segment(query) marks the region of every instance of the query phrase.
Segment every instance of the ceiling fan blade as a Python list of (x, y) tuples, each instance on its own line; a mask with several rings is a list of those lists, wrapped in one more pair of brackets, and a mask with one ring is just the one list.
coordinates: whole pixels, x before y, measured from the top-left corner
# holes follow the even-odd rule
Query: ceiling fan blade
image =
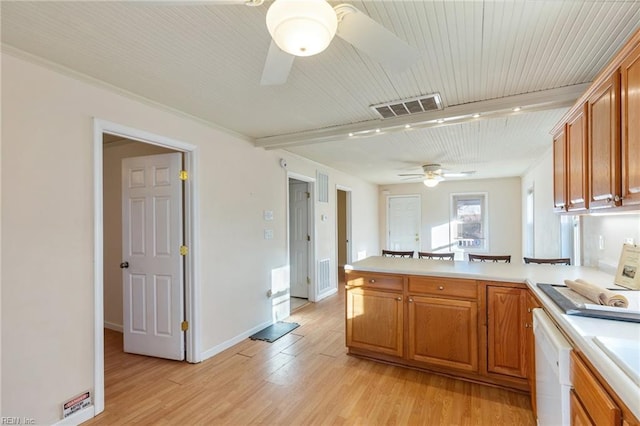
[(284, 84), (287, 80), (289, 74), (295, 57), (281, 50), (272, 39), (265, 63), (260, 84), (264, 86)]
[(402, 176), (417, 177), (423, 177), (424, 175), (424, 173), (419, 173), (421, 174), (398, 174), (398, 176)]
[(471, 175), (475, 173), (475, 171), (464, 171), (462, 172), (446, 172), (441, 174), (442, 176), (447, 177), (463, 177)]
[(339, 21), (337, 35), (387, 68), (396, 71), (403, 71), (419, 59), (419, 51), (411, 46), (380, 24), (353, 6), (346, 4), (334, 6)]

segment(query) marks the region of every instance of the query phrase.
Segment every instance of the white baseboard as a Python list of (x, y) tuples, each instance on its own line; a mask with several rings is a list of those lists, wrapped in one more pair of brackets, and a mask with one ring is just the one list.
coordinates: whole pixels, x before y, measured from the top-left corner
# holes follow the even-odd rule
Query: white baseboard
[(105, 321), (104, 322), (104, 328), (123, 333), (123, 325), (121, 325)]
[(201, 361), (203, 361), (214, 356), (223, 351), (247, 338), (252, 335), (273, 324), (273, 321), (267, 321), (245, 332), (207, 350), (201, 353)]
[(51, 426), (75, 426), (87, 421), (95, 417), (95, 407), (92, 405), (79, 411), (75, 413), (70, 416), (60, 420)]

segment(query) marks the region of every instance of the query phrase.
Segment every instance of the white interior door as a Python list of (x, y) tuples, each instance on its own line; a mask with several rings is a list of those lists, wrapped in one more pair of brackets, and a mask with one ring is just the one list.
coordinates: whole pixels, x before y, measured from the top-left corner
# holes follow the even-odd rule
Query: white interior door
[(123, 304), (124, 352), (178, 360), (184, 360), (184, 333), (181, 329), (184, 313), (183, 257), (180, 252), (183, 236), (181, 161), (181, 153), (173, 153), (122, 159), (123, 265)]
[(387, 248), (391, 250), (411, 250), (418, 251), (420, 248), (420, 233), (421, 219), (420, 196), (396, 196), (388, 198), (388, 235)]
[(293, 297), (308, 298), (308, 289), (310, 281), (309, 274), (309, 247), (310, 241), (309, 220), (309, 198), (308, 183), (292, 180), (290, 180), (289, 186), (290, 256), (290, 295)]

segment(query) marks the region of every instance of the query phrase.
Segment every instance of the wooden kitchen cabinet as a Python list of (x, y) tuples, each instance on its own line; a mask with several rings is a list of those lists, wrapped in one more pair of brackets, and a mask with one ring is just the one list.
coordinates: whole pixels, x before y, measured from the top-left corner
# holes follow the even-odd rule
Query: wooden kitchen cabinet
[(620, 69), (621, 81), (621, 117), (622, 139), (622, 205), (635, 205), (640, 204), (640, 41), (635, 48), (623, 62)]
[(355, 287), (347, 287), (346, 295), (346, 346), (368, 350), (379, 353), (401, 357), (403, 353), (403, 322), (404, 314), (402, 293), (374, 290), (369, 288)]
[(601, 426), (617, 426), (621, 424), (621, 410), (612, 399), (596, 378), (590, 371), (588, 367), (573, 350), (570, 355), (571, 359), (571, 380), (574, 388), (572, 392), (571, 405), (571, 415), (572, 425), (591, 424)]
[(565, 129), (564, 125), (553, 138), (553, 180), (554, 202), (554, 209), (557, 211), (566, 211), (567, 206), (566, 197), (566, 144)]
[(569, 118), (566, 125), (567, 165), (566, 168), (567, 190), (567, 211), (574, 211), (584, 210), (588, 208), (587, 193), (588, 195), (588, 179), (587, 156), (588, 152), (587, 141), (587, 106), (586, 104), (576, 110)]
[(408, 334), (409, 342), (408, 359), (438, 366), (458, 369), (473, 372), (478, 372), (478, 338), (477, 315), (477, 302), (473, 301), (410, 295), (408, 301)]
[(490, 285), (487, 288), (487, 346), (488, 362), (487, 369), (488, 373), (492, 373), (523, 378), (527, 377), (526, 361), (527, 343), (525, 330), (526, 316), (527, 292), (526, 288), (507, 287)]
[(589, 209), (595, 209), (621, 206), (621, 169), (620, 116), (620, 74), (616, 72), (596, 87), (587, 102), (588, 116), (588, 145)]

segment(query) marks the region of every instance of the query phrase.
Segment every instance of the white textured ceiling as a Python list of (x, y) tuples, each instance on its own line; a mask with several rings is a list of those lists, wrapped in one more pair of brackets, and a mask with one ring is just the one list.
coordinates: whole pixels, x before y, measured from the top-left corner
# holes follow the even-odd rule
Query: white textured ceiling
[[(355, 1), (351, 3), (419, 50), (421, 59), (404, 73), (392, 73), (337, 37), (325, 52), (309, 58), (296, 58), (286, 85), (266, 87), (258, 85), (270, 40), (264, 21), (269, 2), (257, 7), (199, 2), (25, 2), (1, 2), (2, 45), (5, 50), (24, 52), (252, 138), (259, 147), (289, 135), (289, 151), (380, 184), (402, 182), (397, 173), (419, 172), (420, 163), (439, 162), (451, 170), (477, 170), (474, 178), (519, 175), (551, 145), (549, 130), (567, 109), (558, 103), (515, 114), (406, 131), (390, 131), (374, 137), (348, 138), (347, 129), (384, 126), (368, 106), (439, 91), (445, 106), (444, 112), (480, 108), (493, 101), (535, 93), (552, 96), (554, 89), (589, 83), (640, 25), (640, 1), (596, 1), (546, 0), (488, 1)], [(332, 135), (323, 142), (313, 143), (318, 132)]]

